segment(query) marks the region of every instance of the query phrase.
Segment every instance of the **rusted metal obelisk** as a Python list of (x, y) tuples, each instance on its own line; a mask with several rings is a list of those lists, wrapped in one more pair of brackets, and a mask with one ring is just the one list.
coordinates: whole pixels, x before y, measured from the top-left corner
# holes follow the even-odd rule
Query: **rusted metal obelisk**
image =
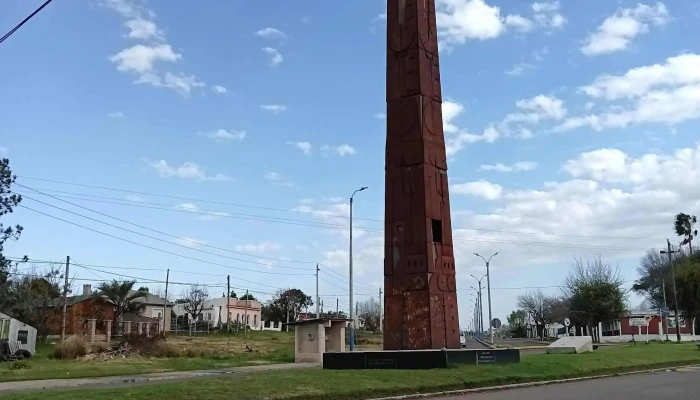
[(442, 102), (436, 25), (435, 0), (387, 0), (387, 119), (385, 197), (385, 305), (384, 350), (394, 350), (460, 348), (459, 325), (445, 146), (441, 108)]

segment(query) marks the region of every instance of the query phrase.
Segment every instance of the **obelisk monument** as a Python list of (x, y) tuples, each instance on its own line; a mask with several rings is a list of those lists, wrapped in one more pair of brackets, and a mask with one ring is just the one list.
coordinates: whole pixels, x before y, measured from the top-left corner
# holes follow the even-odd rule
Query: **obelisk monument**
[(457, 299), (445, 146), (441, 108), (442, 103), (435, 7), (435, 0), (387, 0), (387, 75), (386, 79), (387, 125), (385, 174), (385, 305), (384, 350), (394, 350), (456, 348), (460, 347)]

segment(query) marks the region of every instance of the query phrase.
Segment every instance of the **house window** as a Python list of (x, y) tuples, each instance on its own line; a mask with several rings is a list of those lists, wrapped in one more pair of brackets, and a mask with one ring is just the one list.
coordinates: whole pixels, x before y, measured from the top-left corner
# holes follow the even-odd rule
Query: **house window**
[(256, 326), (257, 326), (257, 315), (254, 315), (254, 320), (253, 325)]
[(207, 313), (207, 321), (211, 321), (212, 317), (212, 314), (211, 313)]
[(435, 243), (442, 243), (442, 224), (441, 220), (433, 219), (432, 220), (432, 241)]
[(0, 319), (0, 339), (9, 339), (9, 334), (10, 320), (8, 319)]
[(240, 313), (237, 313), (236, 322), (239, 323), (240, 321)]
[(246, 315), (246, 324), (249, 324), (250, 315)]

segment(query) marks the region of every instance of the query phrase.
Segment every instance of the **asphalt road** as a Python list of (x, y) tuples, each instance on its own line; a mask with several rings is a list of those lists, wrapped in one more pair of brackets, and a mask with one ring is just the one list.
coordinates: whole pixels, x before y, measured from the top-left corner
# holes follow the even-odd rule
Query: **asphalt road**
[(700, 367), (682, 368), (675, 371), (671, 371), (575, 382), (569, 383), (485, 393), (475, 393), (453, 397), (442, 397), (433, 400), (587, 400), (595, 399), (634, 400), (658, 400), (662, 399), (685, 400), (700, 400)]

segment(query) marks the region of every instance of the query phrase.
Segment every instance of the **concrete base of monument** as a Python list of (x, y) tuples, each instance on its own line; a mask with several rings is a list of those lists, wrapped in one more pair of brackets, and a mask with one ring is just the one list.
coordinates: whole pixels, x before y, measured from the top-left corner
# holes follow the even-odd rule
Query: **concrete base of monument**
[(520, 350), (516, 349), (456, 349), (452, 350), (430, 349), (428, 350), (397, 350), (345, 352), (327, 352), (323, 354), (323, 369), (423, 369), (446, 368), (450, 365), (493, 365), (520, 363)]
[(591, 336), (580, 336), (578, 337), (563, 337), (548, 346), (546, 350), (547, 354), (573, 354), (593, 351), (594, 348)]

